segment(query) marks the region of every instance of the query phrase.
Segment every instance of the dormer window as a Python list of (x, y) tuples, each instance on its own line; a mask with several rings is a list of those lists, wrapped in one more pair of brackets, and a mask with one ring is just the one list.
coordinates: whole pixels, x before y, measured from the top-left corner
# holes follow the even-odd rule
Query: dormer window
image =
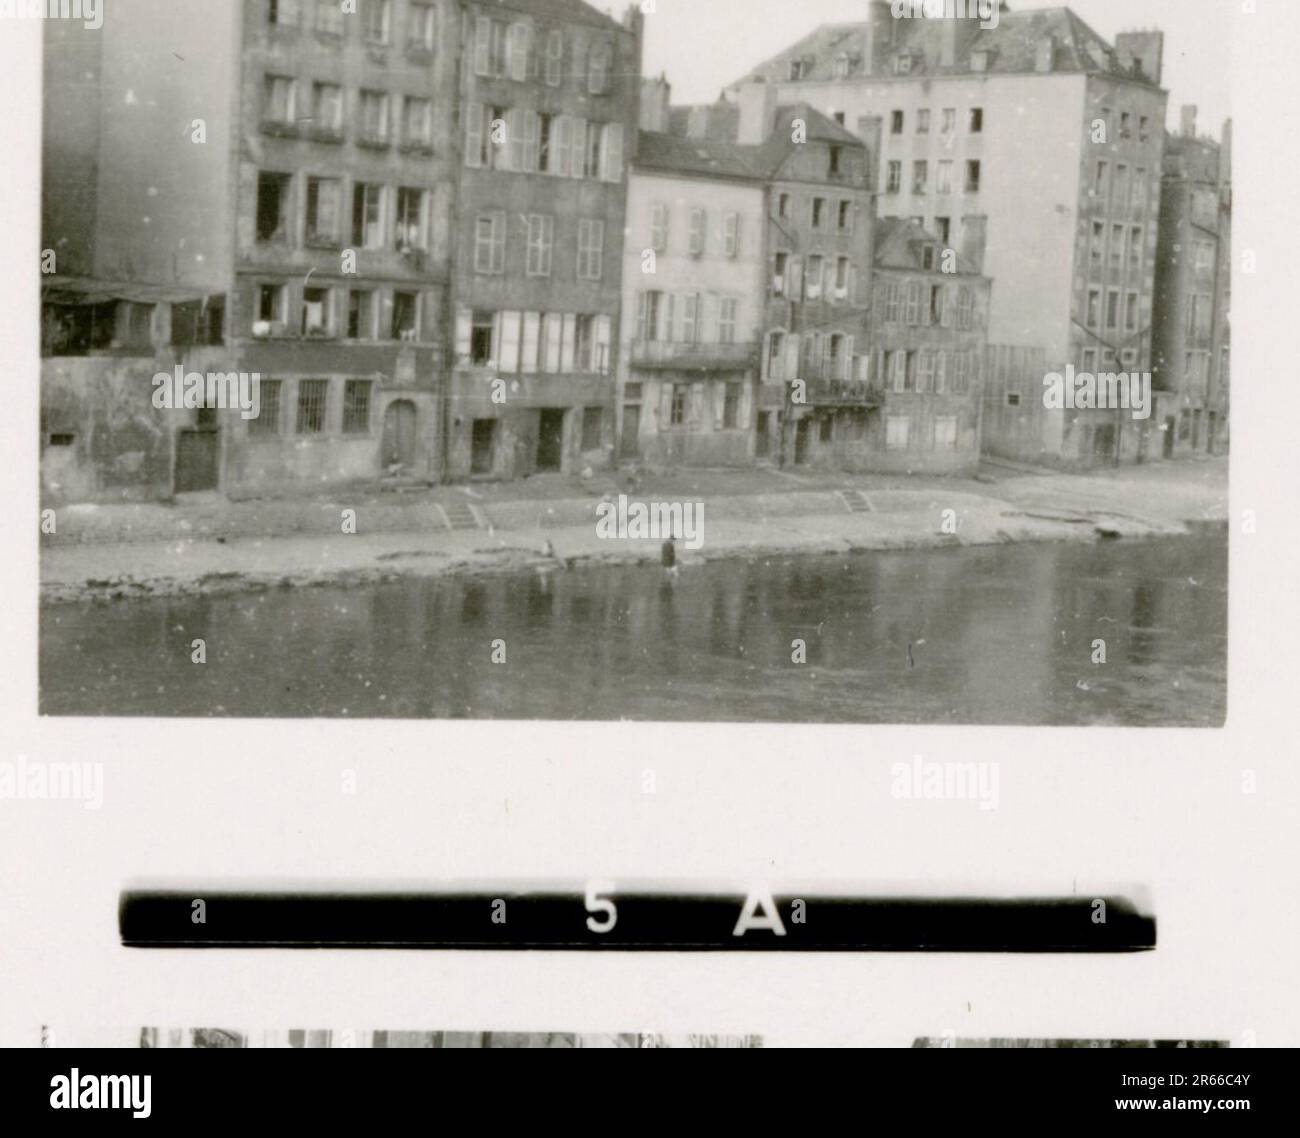
[(798, 81), (807, 77), (811, 68), (809, 60), (801, 59), (795, 59), (790, 62), (790, 81)]
[(989, 61), (989, 52), (985, 50), (977, 50), (970, 53), (970, 68), (972, 72), (987, 72)]
[(922, 268), (928, 271), (933, 270), (935, 261), (935, 251), (933, 246), (927, 245), (922, 248)]
[(894, 69), (896, 74), (908, 74), (912, 72), (913, 59), (910, 53), (905, 52), (895, 56)]
[(847, 53), (842, 53), (835, 58), (833, 66), (833, 77), (836, 79), (848, 79), (850, 72), (850, 61)]

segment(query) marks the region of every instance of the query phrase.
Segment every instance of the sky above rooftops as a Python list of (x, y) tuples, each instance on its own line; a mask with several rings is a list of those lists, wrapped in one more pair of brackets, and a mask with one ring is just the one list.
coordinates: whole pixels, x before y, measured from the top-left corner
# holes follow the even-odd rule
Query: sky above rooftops
[[(721, 88), (825, 23), (848, 23), (865, 19), (866, 0), (655, 0), (655, 13), (646, 16), (645, 75), (667, 72), (675, 104), (709, 102), (718, 97)], [(1181, 104), (1197, 104), (1199, 131), (1218, 136), (1223, 120), (1231, 114), (1229, 49), (1233, 21), (1240, 6), (1235, 0), (1079, 0), (1067, 5), (1035, 0), (1009, 0), (1014, 11), (1067, 6), (1110, 43), (1119, 31), (1157, 27), (1165, 31), (1164, 87), (1170, 92), (1167, 128), (1177, 129)]]

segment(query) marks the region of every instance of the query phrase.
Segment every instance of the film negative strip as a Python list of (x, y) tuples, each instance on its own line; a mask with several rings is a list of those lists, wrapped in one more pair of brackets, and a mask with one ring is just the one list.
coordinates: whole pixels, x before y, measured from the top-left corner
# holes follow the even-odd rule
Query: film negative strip
[(267, 890), (127, 888), (120, 897), (120, 934), (124, 946), (163, 948), (416, 948), (461, 950), (525, 950), (890, 952), (894, 951), (1099, 953), (1136, 952), (1156, 947), (1156, 922), (1126, 897), (1012, 898), (889, 896), (796, 893), (755, 887), (742, 892), (670, 890), (592, 883), (573, 889), (557, 887), (505, 890), (477, 887), (367, 892), (317, 888)]

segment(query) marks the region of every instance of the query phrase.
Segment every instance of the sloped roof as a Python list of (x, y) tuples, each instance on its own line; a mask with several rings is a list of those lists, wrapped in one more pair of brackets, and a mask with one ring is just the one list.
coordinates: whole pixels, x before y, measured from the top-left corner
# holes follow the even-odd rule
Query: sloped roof
[[(926, 271), (936, 271), (937, 265), (930, 270), (925, 270), (922, 258), (922, 249), (926, 246), (944, 247), (939, 237), (910, 220), (898, 218), (875, 219), (873, 233), (873, 264), (875, 268)], [(957, 253), (957, 275), (980, 276), (975, 267)]]
[[(1053, 71), (1101, 73), (1154, 85), (1133, 67), (1126, 67), (1118, 52), (1068, 7), (1001, 12), (997, 28), (982, 28), (973, 19), (957, 40), (953, 65), (940, 64), (943, 38), (951, 29), (949, 19), (900, 19), (891, 21), (891, 42), (876, 44), (873, 78), (890, 78), (894, 72), (880, 64), (905, 50), (915, 58), (909, 77), (970, 73), (970, 56), (976, 51), (988, 52), (987, 74), (1035, 73), (1038, 44), (1050, 34), (1056, 42)], [(759, 77), (776, 82), (790, 82), (789, 67), (794, 60), (804, 60), (809, 66), (800, 81), (834, 80), (836, 60), (843, 55), (849, 56), (849, 79), (860, 79), (868, 75), (865, 64), (868, 24), (863, 22), (822, 25), (789, 48), (758, 66), (737, 82)]]
[(638, 169), (756, 181), (761, 181), (764, 176), (761, 148), (707, 139), (686, 138), (671, 134), (644, 131), (639, 134), (637, 154), (633, 164)]
[(549, 21), (583, 24), (600, 27), (626, 30), (620, 21), (582, 0), (478, 0), (479, 6), (485, 9), (504, 8)]

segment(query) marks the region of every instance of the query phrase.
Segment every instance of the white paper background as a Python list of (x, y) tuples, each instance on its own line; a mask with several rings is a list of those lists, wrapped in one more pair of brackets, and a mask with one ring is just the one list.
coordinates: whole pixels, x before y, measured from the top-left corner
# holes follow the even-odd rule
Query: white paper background
[[(1297, 1045), (1297, 732), (1296, 477), (1297, 178), (1296, 5), (1259, 0), (1257, 13), (1238, 15), (1234, 68), (1234, 251), (1256, 250), (1258, 274), (1234, 280), (1230, 725), (1224, 731), (1086, 730), (107, 720), (40, 720), (36, 715), (38, 319), (39, 27), (7, 25), (0, 40), (0, 132), (9, 173), (0, 192), (2, 380), (10, 398), (0, 419), (3, 679), (0, 760), (103, 761), (106, 799), (98, 812), (72, 802), (0, 802), (0, 1044), (35, 1044), (42, 1023), (69, 1045), (106, 1027), (177, 1026), (759, 1032), (771, 1043), (905, 1045), (918, 1035), (1220, 1038)], [(117, 946), (118, 889), (135, 878), (520, 878), (901, 882), (940, 893), (959, 881), (989, 892), (1093, 893), (1122, 882), (1146, 885), (1159, 921), (1159, 949), (1127, 956), (715, 955), (357, 952), (146, 952)], [(928, 759), (1001, 762), (1001, 808), (983, 813), (971, 802), (903, 802), (890, 797), (890, 765), (919, 753)], [(342, 770), (357, 771), (358, 793), (341, 793)], [(656, 771), (657, 794), (640, 793), (644, 770)], [(1243, 770), (1256, 771), (1258, 793), (1242, 794)], [(1256, 511), (1258, 533), (1242, 534), (1244, 510)]]

